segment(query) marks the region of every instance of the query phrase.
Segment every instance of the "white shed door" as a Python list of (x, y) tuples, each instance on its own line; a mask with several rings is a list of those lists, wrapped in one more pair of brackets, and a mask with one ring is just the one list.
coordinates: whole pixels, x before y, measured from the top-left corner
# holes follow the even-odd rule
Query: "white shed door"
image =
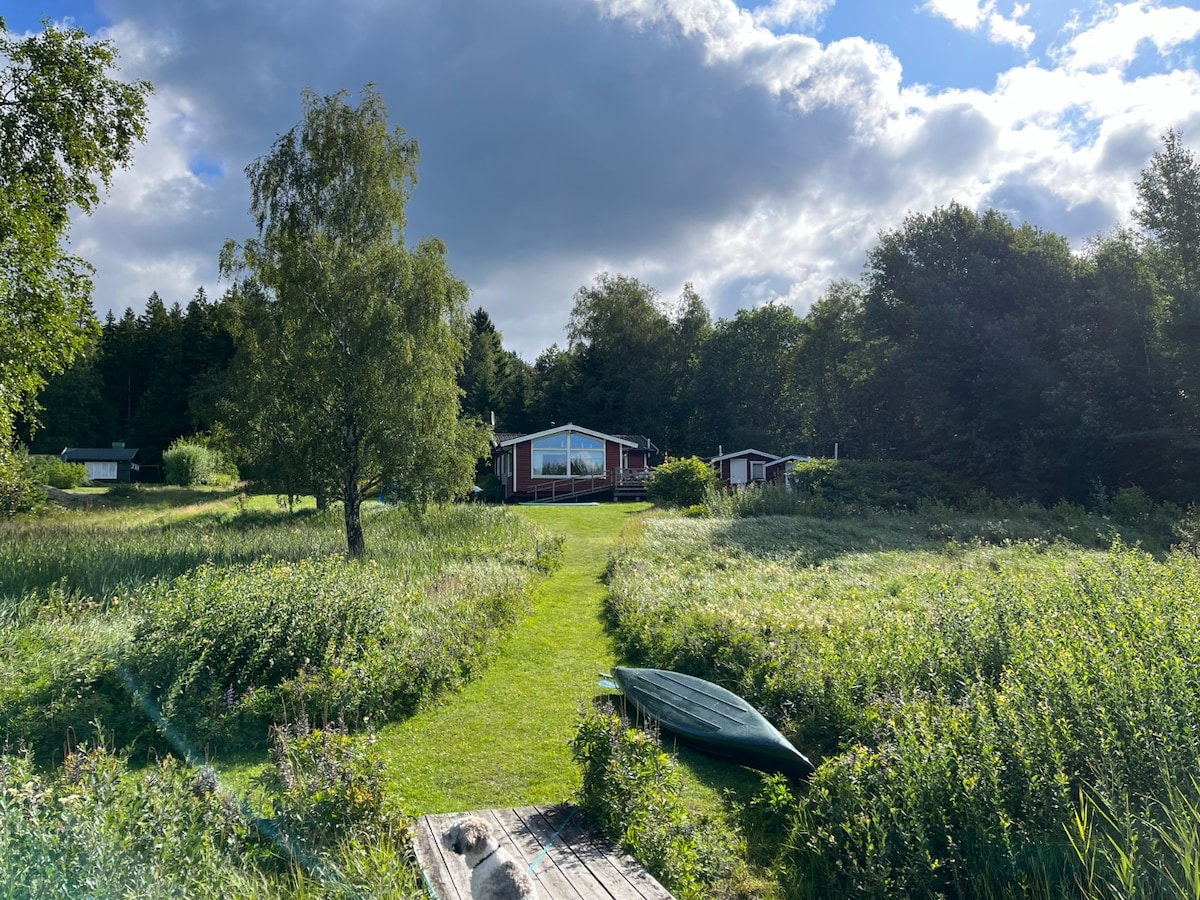
[(731, 485), (739, 485), (748, 483), (748, 461), (745, 459), (730, 459), (730, 481)]

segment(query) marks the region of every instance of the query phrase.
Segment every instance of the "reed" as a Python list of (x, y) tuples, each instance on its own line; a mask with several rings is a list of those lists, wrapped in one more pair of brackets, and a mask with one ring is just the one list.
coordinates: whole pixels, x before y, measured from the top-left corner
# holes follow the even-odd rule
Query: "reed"
[[(821, 765), (792, 809), (790, 837), (776, 862), (784, 897), (902, 894), (952, 896), (1055, 896), (1076, 891), (1083, 865), (1068, 839), (1083, 788), (1130, 800), (1113, 810), (1118, 844), (1146, 832), (1137, 813), (1170, 793), (1168, 775), (1192, 771), (1200, 743), (1200, 560), (1186, 552), (1156, 557), (1117, 541), (1103, 551), (1058, 540), (949, 542), (932, 538), (919, 517), (899, 515), (889, 522), (782, 517), (739, 519), (660, 517), (647, 523), (639, 541), (621, 551), (610, 568), (610, 613), (621, 649), (641, 664), (686, 671), (723, 683), (757, 704)], [(1187, 866), (1163, 863), (1170, 844), (1143, 838), (1127, 861), (1111, 854), (1099, 858), (1118, 885), (1160, 869), (1184, 871)], [(1175, 820), (1186, 819), (1189, 807), (1175, 796)]]

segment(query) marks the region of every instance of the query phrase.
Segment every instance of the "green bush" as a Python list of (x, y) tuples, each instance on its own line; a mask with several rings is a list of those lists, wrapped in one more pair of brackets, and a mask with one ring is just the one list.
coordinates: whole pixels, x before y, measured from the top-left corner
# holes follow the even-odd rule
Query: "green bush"
[(32, 478), (37, 484), (48, 485), (65, 490), (79, 487), (88, 482), (86, 465), (79, 463), (70, 463), (53, 456), (40, 456), (29, 456), (28, 469)]
[(11, 518), (20, 513), (35, 509), (45, 502), (45, 496), (32, 479), (24, 452), (7, 452), (0, 449), (0, 518)]
[(113, 897), (265, 898), (424, 897), (411, 856), (405, 821), (385, 811), (368, 743), (336, 729), (326, 732), (305, 730), (303, 734), (289, 733), (277, 740), (276, 768), (260, 779), (257, 798), (264, 809), (256, 812), (221, 786), (218, 775), (210, 767), (192, 767), (171, 756), (134, 768), (99, 742), (74, 747), (55, 771), (35, 767), (31, 753), (0, 750), (0, 897)]
[(970, 493), (966, 487), (930, 466), (922, 463), (860, 460), (813, 460), (796, 464), (790, 477), (801, 501), (812, 506), (819, 513), (869, 510), (874, 509), (915, 511), (924, 505), (937, 504), (958, 507), (968, 500)]
[(1133, 525), (1146, 523), (1156, 511), (1157, 505), (1141, 488), (1136, 486), (1119, 489), (1112, 498), (1109, 504), (1108, 510), (1113, 520), (1122, 525)]
[(709, 491), (717, 485), (718, 479), (711, 466), (696, 456), (667, 461), (654, 469), (646, 485), (648, 498), (658, 506), (687, 508), (704, 502)]
[(165, 477), (166, 483), (184, 486), (191, 486), (211, 483), (221, 464), (218, 455), (203, 444), (179, 439), (163, 454)]
[(608, 705), (584, 714), (571, 743), (573, 755), (584, 771), (579, 803), (603, 832), (638, 859), (680, 900), (718, 896), (717, 885), (735, 878), (739, 870), (739, 858), (744, 850), (733, 826), (723, 821), (697, 817), (688, 811), (681, 795), (681, 779), (674, 762), (664, 751), (656, 734), (633, 728)]
[(265, 780), (274, 795), (274, 822), (296, 848), (311, 856), (342, 841), (369, 843), (388, 837), (397, 823), (385, 809), (385, 798), (381, 780), (383, 764), (373, 753), (374, 735), (351, 735), (343, 722), (332, 723), (321, 729), (313, 728), (305, 715), (295, 722), (273, 728), (271, 757), (274, 767)]
[(477, 485), (480, 489), (472, 499), (490, 503), (501, 503), (504, 499), (504, 486), (500, 479), (493, 473), (489, 471), (477, 476)]
[(201, 775), (169, 757), (133, 774), (124, 760), (99, 746), (76, 745), (57, 770), (44, 774), (33, 765), (31, 753), (4, 753), (0, 758), (0, 893), (7, 897), (91, 897), (244, 896), (262, 880), (261, 863), (278, 878), (284, 874), (268, 844), (228, 797), (216, 792)]
[(174, 580), (151, 587), (130, 644), (127, 666), (164, 723), (194, 745), (211, 740), (230, 746), (260, 743), (268, 723), (299, 709), (332, 710), (353, 720), (413, 712), (421, 701), (462, 683), (492, 647), (500, 628), (514, 619), (524, 595), (523, 581), (498, 563), (474, 563), (468, 581), (452, 565), (425, 583), (395, 579), (373, 561), (351, 561), (338, 556), (288, 563), (265, 560), (235, 567), (203, 566)]

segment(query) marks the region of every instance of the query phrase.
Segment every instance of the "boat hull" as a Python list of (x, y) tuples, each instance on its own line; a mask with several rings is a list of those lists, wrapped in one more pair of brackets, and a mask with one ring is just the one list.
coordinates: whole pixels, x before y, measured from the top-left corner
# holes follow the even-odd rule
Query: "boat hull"
[(813, 764), (744, 699), (720, 686), (696, 677), (666, 670), (619, 667), (614, 670), (614, 677), (626, 696), (642, 714), (657, 721), (663, 730), (675, 736), (686, 745), (737, 764), (768, 772), (778, 772), (795, 777), (808, 777), (814, 770)]

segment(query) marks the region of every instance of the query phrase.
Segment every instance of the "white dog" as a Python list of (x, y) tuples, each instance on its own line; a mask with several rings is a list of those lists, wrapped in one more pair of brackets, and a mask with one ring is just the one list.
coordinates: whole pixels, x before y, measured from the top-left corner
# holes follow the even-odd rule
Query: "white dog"
[(455, 823), (445, 835), (453, 851), (464, 856), (466, 864), (471, 870), (471, 895), (474, 900), (537, 900), (538, 896), (532, 878), (516, 860), (497, 842), (487, 822), (477, 817), (471, 817)]

